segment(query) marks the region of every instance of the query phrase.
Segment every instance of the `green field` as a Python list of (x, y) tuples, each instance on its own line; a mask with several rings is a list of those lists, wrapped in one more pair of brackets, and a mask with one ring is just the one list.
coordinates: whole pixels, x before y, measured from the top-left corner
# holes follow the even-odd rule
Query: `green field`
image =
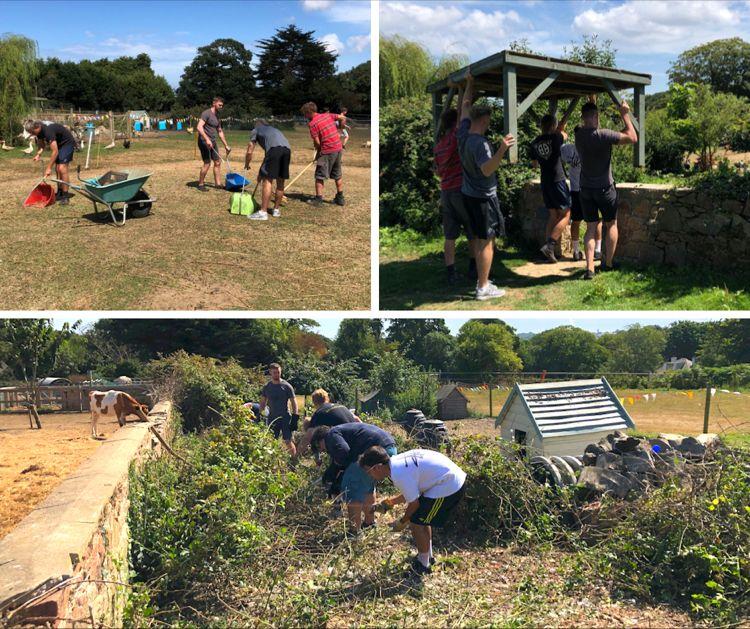
[[(623, 264), (619, 270), (599, 275), (591, 282), (581, 279), (586, 268), (582, 262), (572, 263), (577, 268), (570, 277), (545, 273), (544, 263), (530, 273), (519, 274), (518, 269), (539, 257), (537, 252), (520, 248), (514, 245), (502, 245), (496, 253), (491, 277), (496, 284), (507, 291), (503, 298), (478, 303), (474, 298), (473, 283), (467, 279), (458, 286), (448, 286), (445, 281), (442, 236), (430, 236), (386, 228), (380, 230), (380, 307), (387, 310), (433, 309), (438, 310), (653, 310), (750, 310), (750, 275), (746, 269), (732, 276), (704, 269), (680, 269), (658, 266), (639, 268)], [(457, 268), (462, 274), (468, 266), (467, 244), (462, 236), (457, 243)]]

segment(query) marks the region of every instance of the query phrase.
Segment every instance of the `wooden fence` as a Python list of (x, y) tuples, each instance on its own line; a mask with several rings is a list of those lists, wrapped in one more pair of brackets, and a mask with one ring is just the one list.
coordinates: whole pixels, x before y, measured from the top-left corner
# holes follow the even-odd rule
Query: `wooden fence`
[[(89, 401), (89, 392), (93, 390), (107, 391), (112, 390), (127, 392), (143, 404), (153, 405), (151, 382), (142, 382), (137, 384), (119, 385), (65, 385), (43, 386), (39, 387), (36, 405), (39, 410), (48, 409), (61, 411), (86, 412), (90, 410)], [(0, 412), (21, 412), (25, 410), (24, 404), (28, 399), (28, 389), (24, 386), (12, 386), (10, 387), (0, 387)]]

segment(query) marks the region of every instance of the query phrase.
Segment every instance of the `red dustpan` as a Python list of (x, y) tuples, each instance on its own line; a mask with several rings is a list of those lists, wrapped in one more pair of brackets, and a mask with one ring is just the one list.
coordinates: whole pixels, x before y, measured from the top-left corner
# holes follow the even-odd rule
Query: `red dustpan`
[(46, 207), (55, 203), (55, 192), (52, 186), (46, 182), (42, 181), (32, 190), (22, 205), (25, 207), (32, 207), (41, 208)]

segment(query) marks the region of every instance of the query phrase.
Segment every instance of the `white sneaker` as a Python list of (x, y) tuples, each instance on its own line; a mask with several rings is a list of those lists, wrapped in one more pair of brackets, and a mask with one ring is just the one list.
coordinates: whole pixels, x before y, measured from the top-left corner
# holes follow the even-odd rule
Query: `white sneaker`
[(281, 212), (280, 209), (276, 208), (275, 207), (272, 211), (272, 215), (274, 218), (278, 218), (281, 216)]
[(482, 301), (501, 297), (505, 295), (506, 291), (495, 286), (492, 282), (488, 282), (488, 284), (483, 288), (476, 287), (476, 299)]
[(253, 220), (268, 220), (268, 213), (263, 211), (258, 211), (253, 213), (248, 216), (248, 219)]

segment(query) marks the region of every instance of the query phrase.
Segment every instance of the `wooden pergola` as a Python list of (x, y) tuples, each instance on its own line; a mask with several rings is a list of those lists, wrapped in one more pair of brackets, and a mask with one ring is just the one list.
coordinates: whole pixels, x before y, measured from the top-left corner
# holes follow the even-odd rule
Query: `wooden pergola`
[[(550, 113), (557, 114), (557, 104), (560, 99), (572, 99), (566, 113), (570, 113), (581, 99), (593, 94), (604, 92), (619, 106), (621, 91), (632, 89), (634, 93), (634, 105), (632, 111), (632, 121), (639, 138), (634, 147), (634, 164), (639, 167), (645, 167), (645, 87), (651, 83), (651, 75), (537, 55), (504, 50), (469, 65), (454, 72), (447, 78), (428, 86), (427, 91), (432, 94), (434, 130), (436, 134), (443, 109), (451, 102), (456, 90), (448, 86), (449, 82), (460, 83), (470, 71), (475, 80), (476, 95), (503, 99), (504, 115), (504, 133), (518, 134), (518, 119), (539, 99), (548, 100)], [(508, 151), (510, 162), (517, 162), (519, 149), (515, 146)]]

